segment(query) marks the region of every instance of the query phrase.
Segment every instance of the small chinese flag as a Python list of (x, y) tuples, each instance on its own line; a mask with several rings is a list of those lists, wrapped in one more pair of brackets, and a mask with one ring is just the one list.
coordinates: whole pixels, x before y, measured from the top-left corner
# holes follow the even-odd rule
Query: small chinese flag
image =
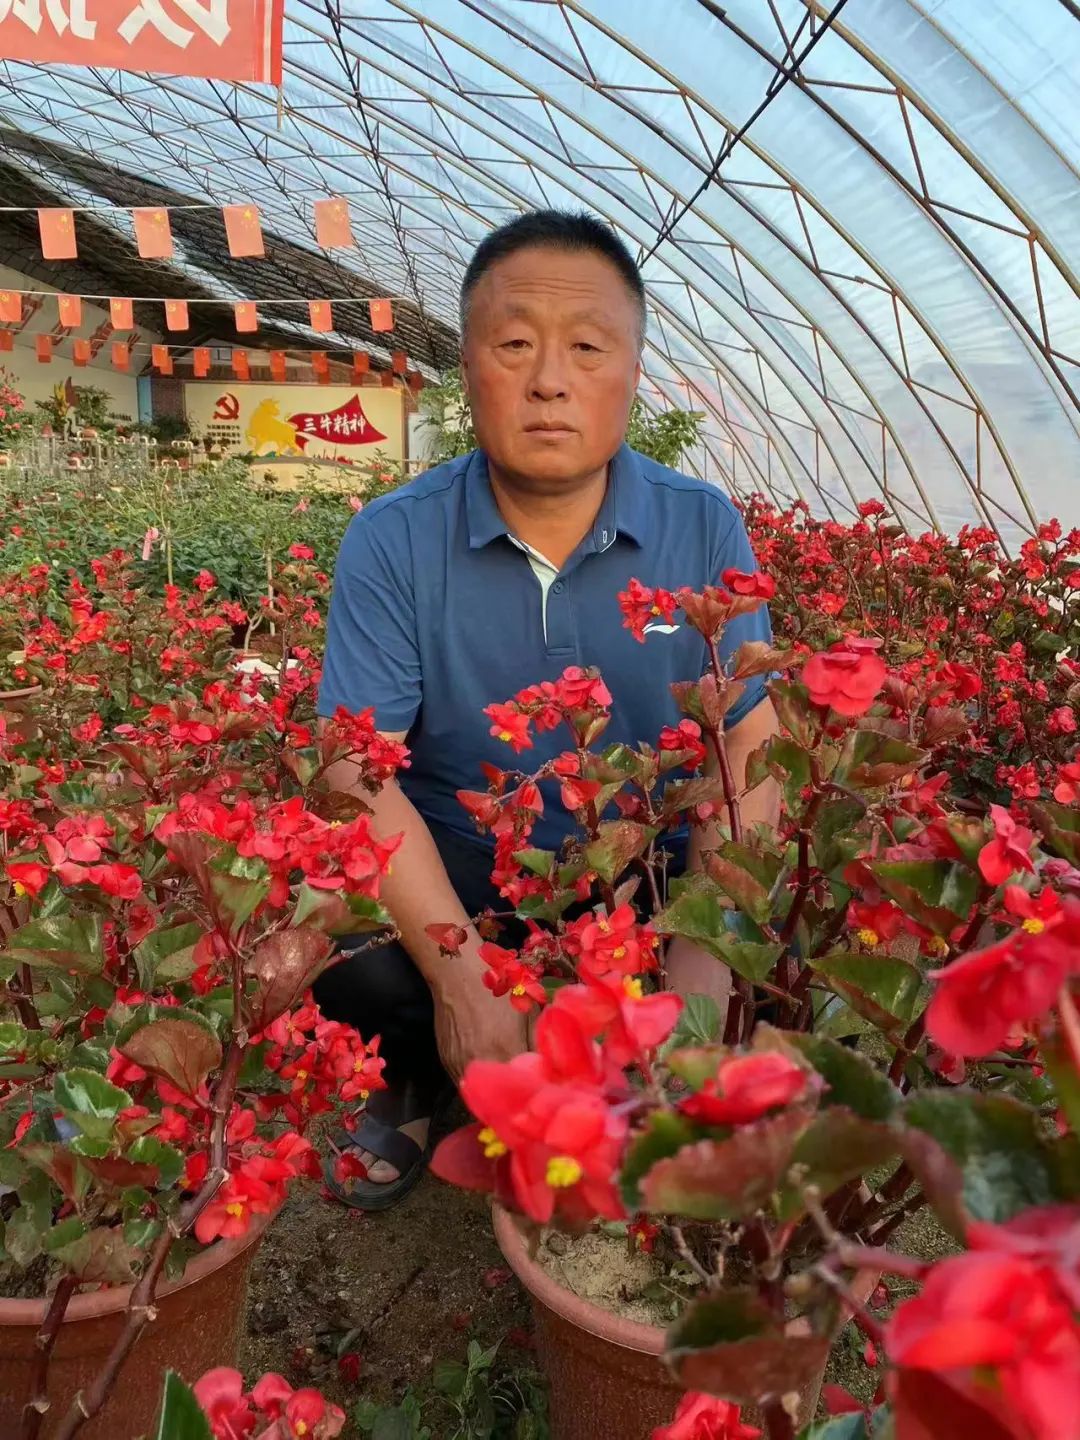
[(422, 372), (418, 371), (413, 371), (408, 378), (408, 382), (411, 390), (415, 393), (420, 393), (425, 387), (425, 378)]
[(355, 247), (355, 241), (352, 231), (350, 214), (347, 201), (340, 196), (314, 201), (314, 212), (316, 236), (319, 245), (326, 249)]
[(189, 329), (189, 319), (187, 302), (183, 300), (167, 300), (165, 307), (167, 329), (174, 331), (182, 331)]
[(163, 375), (171, 375), (173, 371), (171, 355), (167, 345), (151, 345), (151, 361), (154, 367)]
[(38, 217), (41, 245), (43, 257), (51, 260), (72, 259), (77, 257), (77, 250), (74, 221), (74, 212), (70, 209), (38, 209)]
[(242, 349), (233, 349), (232, 354), (232, 366), (234, 374), (238, 379), (245, 381), (250, 380), (250, 370), (248, 352)]
[(315, 374), (321, 381), (329, 378), (329, 367), (328, 358), (326, 352), (312, 352), (311, 357), (312, 368)]
[(279, 382), (284, 381), (286, 374), (286, 357), (283, 351), (275, 350), (269, 352), (269, 366), (272, 379)]
[(234, 303), (234, 311), (235, 327), (238, 332), (245, 333), (255, 332), (258, 328), (258, 314), (255, 302), (247, 301)]
[(308, 304), (311, 327), (314, 331), (323, 333), (330, 332), (333, 328), (332, 308), (330, 301), (320, 300), (310, 300)]
[(59, 323), (66, 328), (78, 328), (82, 322), (82, 304), (80, 296), (63, 294), (58, 296)]
[(210, 349), (205, 347), (198, 347), (193, 350), (192, 362), (193, 366), (193, 373), (196, 378), (205, 378), (209, 372), (210, 364)]
[(391, 301), (387, 299), (374, 299), (369, 302), (370, 317), (372, 328), (375, 332), (384, 332), (391, 331), (394, 327), (393, 311)]
[(393, 351), (391, 358), (392, 369), (394, 373), (403, 375), (407, 373), (407, 356), (405, 351)]
[(384, 370), (381, 374), (381, 382), (382, 388), (393, 388), (395, 377), (392, 370)]
[(4, 290), (0, 292), (0, 322), (19, 325), (22, 321), (22, 294)]
[(127, 342), (113, 342), (111, 348), (111, 357), (114, 368), (124, 371), (129, 370), (130, 352)]
[(265, 252), (258, 207), (249, 203), (239, 205), (227, 205), (222, 208), (230, 254), (235, 258), (262, 257)]
[(89, 363), (91, 356), (90, 343), (88, 339), (76, 338), (73, 344), (73, 358), (75, 366), (84, 367)]
[(353, 354), (353, 367), (354, 375), (361, 376), (369, 372), (370, 366), (370, 357), (367, 352), (355, 351)]
[(113, 328), (117, 330), (130, 330), (134, 328), (133, 311), (133, 304), (130, 299), (112, 298), (110, 302), (110, 318)]
[(51, 336), (44, 334), (40, 334), (35, 337), (35, 342), (37, 359), (39, 363), (51, 363), (53, 354)]
[(14, 338), (13, 333), (9, 330), (0, 330), (0, 351), (5, 353), (13, 351), (13, 342)]
[(174, 249), (168, 212), (165, 208), (137, 208), (132, 211), (138, 253), (142, 258), (155, 259), (173, 257)]

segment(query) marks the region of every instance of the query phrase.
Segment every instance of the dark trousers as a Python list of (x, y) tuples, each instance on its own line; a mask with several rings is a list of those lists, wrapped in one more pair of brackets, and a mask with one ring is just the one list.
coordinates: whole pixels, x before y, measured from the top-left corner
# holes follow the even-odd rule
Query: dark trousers
[[(437, 1094), (446, 1082), (435, 1039), (433, 998), (427, 983), (403, 946), (395, 942), (364, 950), (335, 964), (314, 985), (315, 997), (325, 1017), (352, 1025), (367, 1039), (381, 1035), (380, 1054), (387, 1060), (385, 1078), (392, 1086), (410, 1080), (423, 1092)], [(441, 825), (428, 824), (453, 887), (471, 918), (488, 907), (504, 911), (510, 908), (491, 883), (492, 851), (488, 846), (467, 839)], [(342, 937), (339, 948), (346, 951), (370, 941), (370, 936)], [(514, 944), (512, 930), (501, 937), (505, 944)], [(449, 966), (457, 963), (452, 956), (443, 961)]]
[[(446, 1081), (436, 1045), (433, 1000), (428, 985), (403, 946), (396, 942), (364, 950), (331, 966), (313, 986), (316, 1000), (325, 1017), (352, 1025), (367, 1039), (381, 1035), (380, 1053), (386, 1060), (385, 1079), (393, 1086), (410, 1080), (422, 1093), (438, 1094)], [(488, 908), (504, 913), (510, 908), (491, 883), (492, 849), (463, 837), (440, 824), (428, 824), (453, 887), (470, 917), (475, 917)], [(506, 924), (498, 942), (510, 947), (521, 943), (526, 929), (519, 921)], [(672, 858), (667, 871), (669, 879), (682, 873), (685, 866), (685, 843), (671, 846)], [(339, 943), (343, 952), (370, 941), (369, 936), (344, 937)], [(457, 963), (452, 956), (443, 961), (449, 966)]]

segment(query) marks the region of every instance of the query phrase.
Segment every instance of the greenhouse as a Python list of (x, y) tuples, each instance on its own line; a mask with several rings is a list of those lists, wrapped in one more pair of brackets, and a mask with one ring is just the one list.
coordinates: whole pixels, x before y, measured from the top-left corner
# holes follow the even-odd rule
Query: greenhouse
[(969, 1440), (1080, 1440), (1080, 268), (1080, 7), (1061, 0), (7, 0), (0, 26), (0, 1440)]

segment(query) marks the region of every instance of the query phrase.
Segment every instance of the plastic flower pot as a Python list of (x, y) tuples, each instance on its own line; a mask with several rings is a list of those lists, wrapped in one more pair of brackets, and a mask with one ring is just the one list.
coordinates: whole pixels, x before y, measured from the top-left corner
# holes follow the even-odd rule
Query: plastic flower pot
[[(114, 1391), (97, 1417), (78, 1432), (81, 1440), (125, 1440), (151, 1433), (166, 1369), (176, 1370), (190, 1384), (211, 1367), (236, 1364), (251, 1264), (271, 1218), (258, 1216), (245, 1237), (215, 1244), (190, 1261), (181, 1280), (159, 1286), (155, 1318), (148, 1324), (121, 1372)], [(114, 1287), (73, 1297), (52, 1353), (48, 1386), (50, 1406), (41, 1428), (40, 1440), (50, 1440), (77, 1392), (93, 1383), (124, 1326), (130, 1287)], [(31, 1393), (36, 1337), (47, 1309), (45, 1300), (0, 1299), (0, 1436), (7, 1440), (20, 1434), (23, 1408)]]
[[(669, 1423), (683, 1391), (663, 1363), (664, 1330), (618, 1317), (567, 1290), (531, 1256), (524, 1222), (495, 1204), (494, 1225), (496, 1239), (507, 1263), (530, 1294), (541, 1361), (548, 1381), (552, 1440), (649, 1440), (655, 1427)], [(803, 1392), (799, 1420), (806, 1425), (815, 1415), (825, 1367), (814, 1383)], [(851, 1289), (859, 1299), (868, 1297), (880, 1277), (868, 1273), (858, 1275)], [(743, 1410), (747, 1423), (759, 1423), (751, 1406)]]

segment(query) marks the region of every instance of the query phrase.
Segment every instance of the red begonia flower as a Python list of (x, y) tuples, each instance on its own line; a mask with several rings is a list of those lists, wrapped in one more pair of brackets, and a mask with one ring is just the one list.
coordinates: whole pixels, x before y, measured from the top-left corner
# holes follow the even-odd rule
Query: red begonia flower
[(742, 1422), (739, 1406), (731, 1402), (698, 1392), (688, 1392), (680, 1400), (671, 1423), (653, 1430), (651, 1440), (755, 1440), (763, 1432)]
[(803, 1097), (810, 1086), (811, 1075), (793, 1060), (777, 1051), (728, 1058), (720, 1064), (716, 1076), (707, 1080), (699, 1091), (679, 1103), (678, 1110), (689, 1119), (708, 1125), (740, 1125), (753, 1122), (769, 1112)]

